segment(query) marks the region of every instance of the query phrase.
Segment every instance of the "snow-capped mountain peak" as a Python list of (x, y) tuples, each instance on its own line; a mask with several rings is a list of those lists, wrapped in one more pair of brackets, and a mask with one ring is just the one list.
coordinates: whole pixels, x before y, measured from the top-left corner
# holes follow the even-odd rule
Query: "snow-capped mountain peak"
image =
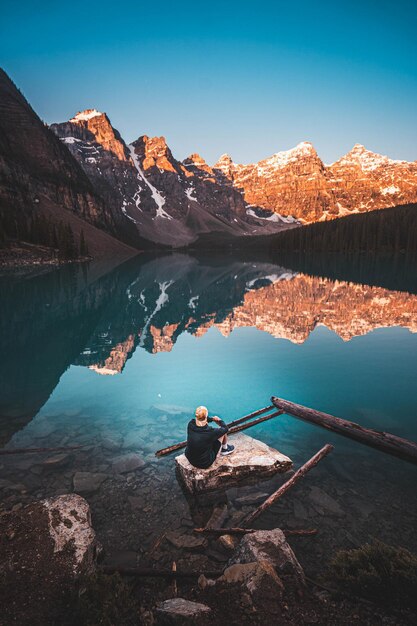
[(86, 110), (79, 112), (72, 118), (68, 121), (73, 122), (86, 121), (95, 117), (96, 117), (104, 115), (103, 113), (98, 111), (95, 109), (86, 109)]
[(366, 148), (362, 144), (356, 143), (350, 151), (335, 162), (340, 165), (359, 165), (362, 170), (374, 170), (388, 165), (397, 164), (406, 164), (406, 161), (390, 159), (388, 156), (383, 155), (371, 151)]

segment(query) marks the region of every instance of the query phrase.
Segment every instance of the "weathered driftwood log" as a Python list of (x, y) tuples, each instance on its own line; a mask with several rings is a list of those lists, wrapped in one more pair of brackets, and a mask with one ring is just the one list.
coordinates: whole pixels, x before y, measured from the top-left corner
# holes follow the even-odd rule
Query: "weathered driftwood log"
[[(241, 535), (250, 534), (257, 531), (254, 529), (242, 528), (238, 527), (220, 528), (194, 528), (192, 532), (203, 534), (215, 536), (230, 535)], [(317, 529), (300, 529), (296, 530), (290, 529), (281, 529), (285, 536), (309, 536), (316, 535), (318, 531)]]
[(277, 397), (272, 397), (272, 401), (275, 406), (288, 414), (319, 426), (395, 456), (412, 463), (417, 464), (417, 443), (394, 435), (386, 432), (378, 431), (360, 426), (356, 423), (321, 412)]
[(0, 455), (9, 455), (29, 453), (44, 453), (66, 451), (70, 451), (86, 447), (88, 447), (88, 443), (87, 445), (68, 446), (48, 448), (49, 447), (39, 448), (18, 448), (4, 449), (0, 449)]
[(268, 508), (280, 498), (295, 484), (304, 477), (306, 473), (318, 464), (320, 460), (333, 450), (333, 446), (327, 443), (322, 449), (317, 452), (314, 456), (295, 472), (293, 476), (286, 482), (282, 485), (272, 494), (256, 509), (243, 520), (243, 526), (247, 527), (252, 522)]
[(157, 569), (139, 567), (137, 568), (105, 566), (101, 566), (100, 571), (106, 574), (118, 573), (127, 576), (152, 577), (170, 579), (198, 578), (202, 573), (207, 578), (216, 578), (221, 576), (223, 572), (221, 571), (191, 572)]
[[(274, 405), (264, 408), (231, 422), (227, 425), (229, 428), (229, 434), (243, 430), (282, 413), (284, 411), (275, 412), (265, 418), (256, 420), (244, 426), (238, 426), (241, 424), (257, 416), (267, 412), (273, 409)], [(159, 450), (155, 452), (155, 456), (164, 456), (183, 448), (187, 446), (187, 441), (183, 441)]]

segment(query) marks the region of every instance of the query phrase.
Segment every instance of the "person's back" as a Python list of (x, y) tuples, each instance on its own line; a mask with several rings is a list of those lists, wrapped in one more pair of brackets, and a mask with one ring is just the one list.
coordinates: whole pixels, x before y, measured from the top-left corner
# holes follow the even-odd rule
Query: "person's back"
[[(185, 456), (192, 465), (199, 468), (206, 469), (211, 466), (222, 448), (222, 455), (230, 454), (235, 447), (227, 444), (227, 436), (228, 428), (224, 421), (217, 417), (209, 418), (206, 407), (199, 407), (196, 411), (196, 418), (191, 420), (188, 424), (187, 431), (187, 446), (185, 452)], [(220, 428), (212, 428), (207, 422), (216, 422)]]

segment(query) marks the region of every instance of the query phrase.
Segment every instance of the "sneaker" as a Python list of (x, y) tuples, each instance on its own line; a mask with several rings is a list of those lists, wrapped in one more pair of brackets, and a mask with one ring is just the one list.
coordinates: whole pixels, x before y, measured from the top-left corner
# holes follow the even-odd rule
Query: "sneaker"
[(229, 455), (233, 453), (235, 449), (235, 446), (228, 444), (226, 449), (223, 449), (223, 446), (221, 450), (221, 455), (224, 456), (225, 456)]

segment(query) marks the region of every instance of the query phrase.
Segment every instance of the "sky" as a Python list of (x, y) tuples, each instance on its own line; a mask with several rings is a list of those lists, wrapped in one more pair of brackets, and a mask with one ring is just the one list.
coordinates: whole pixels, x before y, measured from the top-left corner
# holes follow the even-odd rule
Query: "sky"
[(254, 162), (304, 141), (311, 141), (325, 163), (331, 163), (358, 143), (396, 159), (417, 160), (417, 2), (413, 0), (377, 0), (269, 2), (211, 0), (207, 2), (137, 1), (112, 2), (95, 0), (63, 2), (21, 0), (3, 4), (0, 22), (0, 62), (43, 120), (49, 123), (67, 120), (80, 110), (91, 107), (105, 112), (128, 143), (143, 134), (165, 136), (174, 156), (181, 159), (196, 151), (212, 165), (225, 151), (240, 163)]

